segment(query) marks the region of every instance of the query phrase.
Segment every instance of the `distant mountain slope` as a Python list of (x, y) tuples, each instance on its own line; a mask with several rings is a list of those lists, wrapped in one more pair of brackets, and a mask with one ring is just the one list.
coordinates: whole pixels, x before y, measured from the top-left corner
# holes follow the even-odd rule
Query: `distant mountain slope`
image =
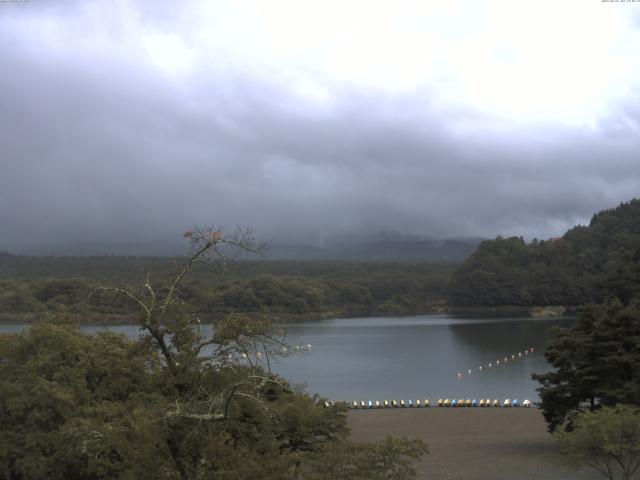
[(447, 239), (437, 239), (415, 236), (405, 236), (387, 233), (382, 233), (369, 238), (359, 237), (333, 239), (324, 247), (315, 247), (304, 245), (275, 245), (269, 248), (266, 253), (266, 258), (270, 260), (310, 260), (364, 262), (438, 263), (459, 263), (465, 260), (477, 247), (482, 240), (477, 238)]
[[(380, 232), (376, 234), (350, 234), (338, 235), (328, 238), (323, 246), (316, 246), (300, 243), (285, 244), (277, 239), (267, 242), (264, 259), (276, 261), (326, 261), (349, 262), (408, 263), (461, 263), (474, 251), (483, 239), (474, 237), (464, 238), (440, 239), (418, 235), (402, 234), (394, 232)], [(163, 239), (153, 243), (117, 243), (111, 244), (79, 243), (71, 245), (42, 245), (0, 246), (0, 254), (4, 251), (23, 254), (10, 259), (6, 254), (3, 261), (24, 263), (35, 262), (42, 264), (43, 259), (79, 257), (106, 257), (112, 262), (122, 258), (174, 257), (184, 253), (186, 244), (180, 240)], [(36, 257), (41, 260), (27, 260)]]
[(114, 275), (128, 277), (132, 275), (140, 275), (149, 268), (156, 272), (167, 272), (174, 268), (177, 259), (170, 257), (145, 257), (104, 255), (100, 256), (40, 256), (16, 255), (0, 251), (0, 277), (49, 277), (64, 278), (73, 277), (96, 278), (107, 278)]
[(589, 226), (577, 226), (558, 238), (526, 244), (521, 238), (503, 238), (482, 242), (479, 247), (454, 273), (450, 282), (448, 298), (450, 305), (519, 305), (523, 306), (542, 305), (577, 305), (600, 300), (609, 295), (615, 295), (626, 301), (640, 291), (640, 200), (634, 199), (613, 209), (605, 210), (594, 215)]

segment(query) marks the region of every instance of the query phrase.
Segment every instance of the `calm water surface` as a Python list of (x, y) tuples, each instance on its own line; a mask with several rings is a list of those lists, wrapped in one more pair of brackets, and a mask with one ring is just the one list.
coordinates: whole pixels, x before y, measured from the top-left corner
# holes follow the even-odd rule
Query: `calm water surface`
[[(305, 343), (312, 344), (312, 354), (289, 358), (276, 367), (278, 371), (293, 382), (306, 382), (309, 393), (318, 392), (333, 399), (355, 400), (436, 398), (485, 398), (489, 397), (537, 399), (537, 383), (531, 380), (532, 373), (540, 373), (550, 369), (541, 353), (553, 326), (571, 326), (574, 321), (570, 319), (490, 318), (464, 318), (447, 315), (346, 319), (296, 323), (289, 328), (290, 334)], [(535, 353), (518, 358), (517, 354), (532, 346)], [(501, 364), (496, 368), (495, 361), (499, 359)], [(509, 358), (506, 365), (503, 360), (505, 356)], [(462, 379), (456, 375), (463, 372)], [(516, 360), (510, 360), (515, 353)]]
[[(447, 315), (429, 315), (410, 317), (386, 317), (305, 321), (290, 323), (287, 328), (290, 343), (312, 344), (311, 352), (293, 355), (278, 361), (272, 368), (295, 384), (305, 384), (309, 393), (317, 393), (335, 400), (416, 399), (430, 398), (432, 402), (438, 398), (515, 398), (537, 400), (536, 383), (531, 380), (531, 374), (549, 370), (542, 354), (543, 348), (553, 326), (572, 326), (573, 319), (489, 318), (478, 318)], [(125, 333), (132, 338), (138, 338), (139, 332), (137, 325), (109, 326), (111, 330)], [(0, 332), (20, 331), (27, 326), (20, 324), (11, 325), (0, 325)], [(518, 358), (517, 354), (532, 346), (535, 353)], [(82, 329), (91, 332), (108, 327), (89, 326)], [(495, 366), (496, 360), (500, 360), (501, 366)], [(461, 379), (456, 375), (463, 372)]]

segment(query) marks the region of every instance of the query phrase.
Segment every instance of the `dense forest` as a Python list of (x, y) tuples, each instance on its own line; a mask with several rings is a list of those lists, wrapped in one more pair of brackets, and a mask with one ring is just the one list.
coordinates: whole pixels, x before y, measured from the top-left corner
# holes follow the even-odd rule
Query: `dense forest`
[[(407, 438), (387, 438), (381, 442), (352, 442), (343, 405), (331, 405), (320, 397), (307, 395), (270, 371), (270, 360), (290, 352), (278, 325), (266, 319), (254, 319), (238, 313), (213, 319), (209, 335), (192, 326), (198, 319), (188, 302), (182, 301), (178, 291), (197, 263), (219, 255), (216, 246), (238, 242), (219, 231), (205, 231), (191, 237), (196, 251), (176, 268), (174, 276), (152, 285), (146, 278), (141, 290), (119, 286), (103, 289), (112, 295), (128, 297), (137, 308), (142, 335), (136, 342), (114, 332), (82, 333), (69, 315), (57, 313), (46, 322), (15, 334), (0, 334), (0, 479), (14, 480), (90, 479), (94, 480), (150, 478), (172, 480), (216, 479), (313, 480), (401, 480), (417, 478), (412, 462), (427, 452), (424, 442)], [(241, 244), (243, 249), (252, 250), (248, 241)]]
[[(640, 291), (640, 200), (632, 200), (615, 208), (595, 214), (588, 226), (577, 226), (558, 238), (526, 242), (522, 237), (500, 238), (482, 242), (476, 251), (461, 265), (452, 264), (360, 263), (322, 261), (285, 261), (243, 260), (228, 265), (226, 269), (196, 268), (177, 294), (204, 314), (218, 315), (232, 312), (313, 318), (335, 316), (420, 314), (443, 310), (448, 306), (578, 306), (615, 296), (626, 302)], [(107, 302), (89, 295), (96, 286), (126, 283), (138, 285), (148, 271), (155, 281), (162, 282), (173, 274), (181, 258), (110, 256), (75, 257), (38, 257), (0, 253), (0, 313), (3, 319), (38, 320), (60, 310), (80, 316), (83, 321), (130, 321), (132, 309), (126, 301)]]
[[(450, 265), (366, 263), (244, 261), (229, 264), (224, 271), (200, 265), (180, 288), (178, 294), (205, 315), (236, 312), (313, 318), (317, 317), (424, 313), (442, 309), (445, 301), (446, 285), (455, 266)], [(89, 296), (97, 285), (139, 284), (149, 270), (151, 280), (161, 283), (173, 274), (180, 258), (102, 256), (98, 257), (35, 257), (0, 254), (0, 311), (4, 319), (40, 320), (50, 314), (61, 310), (78, 316), (83, 321), (131, 321), (132, 305), (121, 300), (106, 302), (98, 296)]]
[(521, 237), (501, 238), (481, 243), (477, 251), (464, 262), (453, 274), (448, 287), (448, 303), (455, 305), (478, 306), (536, 306), (553, 305), (576, 306), (599, 301), (614, 295), (625, 303), (640, 291), (640, 200), (634, 199), (613, 209), (605, 210), (594, 215), (588, 226), (577, 226), (558, 238), (527, 243)]
[(600, 304), (592, 304), (582, 308), (574, 325), (570, 328), (556, 329), (546, 347), (545, 357), (553, 369), (545, 373), (532, 376), (540, 383), (540, 396), (542, 409), (551, 431), (571, 425), (576, 415), (587, 406), (591, 409), (604, 405), (628, 404), (640, 407), (640, 297), (636, 297), (626, 304), (616, 298), (607, 300)]

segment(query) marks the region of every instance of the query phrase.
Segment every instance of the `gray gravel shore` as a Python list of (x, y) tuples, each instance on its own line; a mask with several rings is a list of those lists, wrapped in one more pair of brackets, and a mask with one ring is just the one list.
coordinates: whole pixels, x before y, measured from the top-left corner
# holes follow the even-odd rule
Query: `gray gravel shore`
[(430, 453), (417, 464), (420, 479), (443, 480), (593, 480), (603, 478), (598, 472), (587, 468), (576, 471), (565, 466), (556, 441), (546, 430), (546, 425), (540, 411), (536, 408), (426, 408), (366, 410), (351, 410), (348, 417), (353, 439), (361, 441), (382, 439), (388, 434), (422, 439), (427, 443)]

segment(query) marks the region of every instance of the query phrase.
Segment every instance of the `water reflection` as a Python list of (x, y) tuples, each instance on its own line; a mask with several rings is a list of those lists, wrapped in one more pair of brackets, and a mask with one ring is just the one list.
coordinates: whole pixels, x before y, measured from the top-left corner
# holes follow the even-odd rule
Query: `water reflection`
[[(435, 398), (512, 397), (537, 399), (537, 384), (531, 380), (531, 373), (547, 371), (548, 367), (542, 355), (543, 347), (553, 326), (570, 326), (572, 319), (488, 318), (454, 318), (444, 315), (415, 317), (350, 319), (315, 322), (301, 322), (290, 326), (289, 331), (303, 342), (313, 344), (312, 358), (289, 358), (275, 368), (292, 381), (306, 381), (309, 392), (319, 392), (334, 399)], [(510, 356), (533, 346), (536, 352), (512, 362)], [(485, 368), (489, 362), (493, 362), (501, 358), (500, 367)], [(457, 378), (457, 372), (465, 372), (461, 379)], [(506, 355), (510, 359), (505, 365), (502, 360)]]
[[(573, 319), (536, 319), (517, 317), (482, 317), (467, 315), (430, 315), (411, 317), (386, 317), (309, 321), (290, 323), (287, 327), (290, 343), (312, 344), (311, 352), (291, 356), (272, 364), (273, 369), (294, 383), (305, 382), (308, 391), (337, 400), (413, 399), (462, 398), (528, 398), (535, 401), (537, 384), (531, 380), (531, 375), (549, 370), (541, 352), (553, 326), (571, 326)], [(82, 329), (91, 333), (106, 328), (123, 333), (134, 339), (140, 336), (140, 328), (134, 325), (121, 325), (112, 327), (87, 326)], [(14, 332), (26, 328), (24, 324), (0, 325), (0, 332)], [(512, 361), (510, 356), (530, 347), (535, 347), (535, 353)], [(499, 368), (494, 362), (501, 359)], [(456, 377), (458, 372), (463, 372), (461, 378)], [(504, 355), (510, 359), (504, 364)]]

